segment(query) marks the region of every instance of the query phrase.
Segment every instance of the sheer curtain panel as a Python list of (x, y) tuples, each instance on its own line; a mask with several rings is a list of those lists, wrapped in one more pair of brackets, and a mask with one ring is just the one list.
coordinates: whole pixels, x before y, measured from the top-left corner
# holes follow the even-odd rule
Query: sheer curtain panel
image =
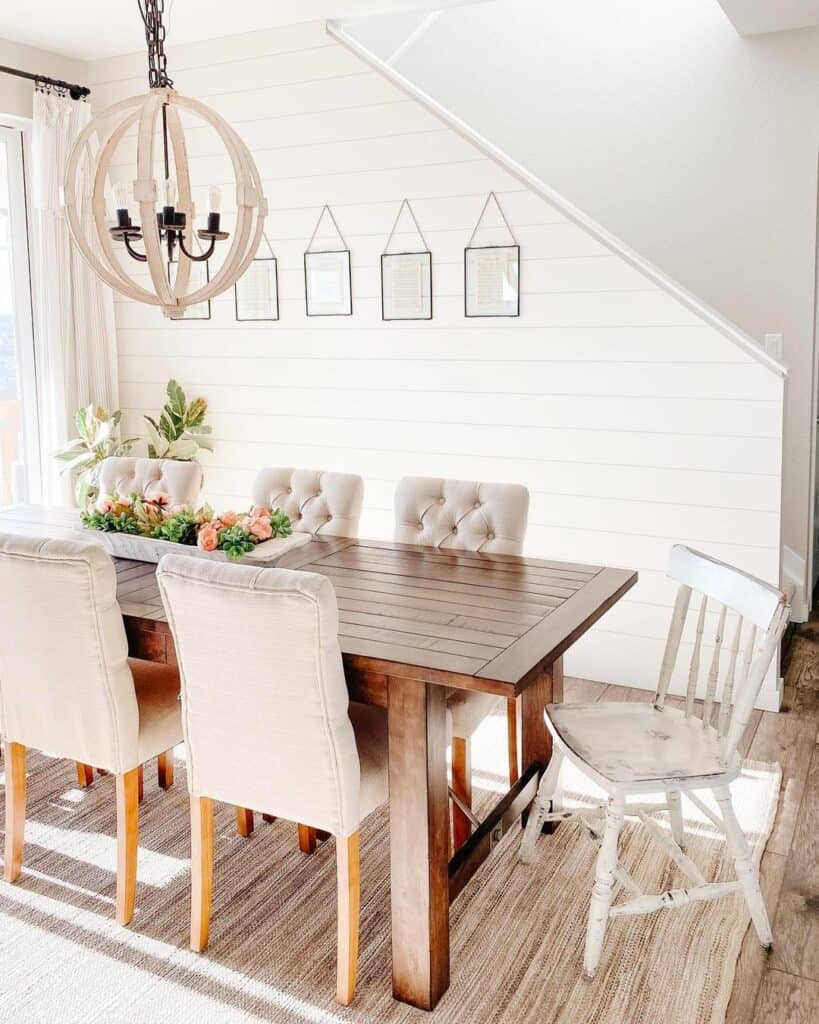
[[(72, 500), (71, 481), (59, 476), (53, 453), (74, 433), (73, 416), (76, 409), (91, 402), (113, 410), (118, 407), (116, 344), (112, 291), (87, 266), (71, 242), (62, 199), (63, 172), (74, 141), (92, 115), (86, 103), (39, 90), (35, 93), (32, 139), (32, 275), (35, 321), (35, 341), (44, 501), (69, 504)], [(90, 219), (90, 181), (83, 193), (88, 206), (79, 212)]]

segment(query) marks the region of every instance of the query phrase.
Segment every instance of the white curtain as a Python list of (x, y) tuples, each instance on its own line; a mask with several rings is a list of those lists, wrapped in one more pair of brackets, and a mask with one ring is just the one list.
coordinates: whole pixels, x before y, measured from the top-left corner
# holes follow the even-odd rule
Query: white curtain
[(35, 94), (32, 139), (32, 265), (40, 443), (44, 501), (65, 504), (72, 501), (71, 481), (59, 476), (53, 453), (74, 433), (73, 417), (76, 409), (92, 402), (112, 410), (118, 408), (116, 341), (112, 292), (84, 262), (71, 241), (62, 200), (62, 187), (66, 163), (76, 137), (91, 118), (90, 108), (83, 102), (38, 90)]

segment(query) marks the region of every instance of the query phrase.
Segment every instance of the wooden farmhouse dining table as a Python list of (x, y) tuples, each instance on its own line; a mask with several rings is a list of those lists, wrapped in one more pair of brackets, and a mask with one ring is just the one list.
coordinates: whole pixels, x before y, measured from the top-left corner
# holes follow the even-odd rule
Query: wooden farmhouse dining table
[[(277, 567), (317, 572), (331, 579), (339, 602), (339, 636), (350, 699), (384, 707), (388, 715), (389, 757), (393, 992), (396, 999), (431, 1010), (448, 988), (450, 971), (449, 906), (530, 803), (552, 750), (544, 719), (544, 705), (562, 700), (562, 654), (638, 581), (635, 571), (523, 557), (467, 553), (374, 540), (318, 537), (281, 557)], [(520, 775), (467, 842), (450, 858), (447, 759), (446, 697), (449, 688), (486, 692), (517, 701)], [(115, 559), (119, 597), (131, 656), (174, 664), (175, 654), (152, 563)], [(0, 511), (0, 531), (76, 536), (77, 513), (40, 506), (14, 506)]]

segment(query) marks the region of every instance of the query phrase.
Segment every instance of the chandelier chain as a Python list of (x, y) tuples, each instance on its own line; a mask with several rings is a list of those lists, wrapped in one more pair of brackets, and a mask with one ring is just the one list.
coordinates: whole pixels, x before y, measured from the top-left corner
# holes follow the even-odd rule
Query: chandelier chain
[(148, 54), (148, 76), (149, 88), (173, 88), (173, 80), (167, 76), (167, 60), (164, 48), (166, 32), (163, 22), (164, 6), (164, 0), (137, 0), (141, 16), (145, 26), (145, 31)]

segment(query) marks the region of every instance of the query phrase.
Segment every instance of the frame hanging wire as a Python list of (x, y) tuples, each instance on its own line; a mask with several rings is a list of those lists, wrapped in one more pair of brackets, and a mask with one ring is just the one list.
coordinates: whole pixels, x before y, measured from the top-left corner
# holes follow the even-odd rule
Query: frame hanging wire
[(414, 212), (408, 199), (404, 198), (399, 208), (399, 210), (391, 229), (386, 245), (383, 251), (385, 255), (389, 254), (389, 248), (398, 225), (404, 208), (408, 210), (413, 222), (418, 235), (423, 245), (424, 251), (430, 251), (424, 235)]
[(328, 204), (324, 204), (305, 251), (307, 253), (311, 252), (311, 248), (323, 220), (325, 213), (328, 215), (339, 238), (345, 251), (349, 251), (349, 247), (344, 237)]
[(488, 195), (485, 201), (478, 219), (466, 247), (467, 249), (472, 248), (475, 237), (480, 227), (491, 200), (494, 202), (513, 244), (518, 245), (517, 240), (512, 230), (496, 195), (493, 190)]

